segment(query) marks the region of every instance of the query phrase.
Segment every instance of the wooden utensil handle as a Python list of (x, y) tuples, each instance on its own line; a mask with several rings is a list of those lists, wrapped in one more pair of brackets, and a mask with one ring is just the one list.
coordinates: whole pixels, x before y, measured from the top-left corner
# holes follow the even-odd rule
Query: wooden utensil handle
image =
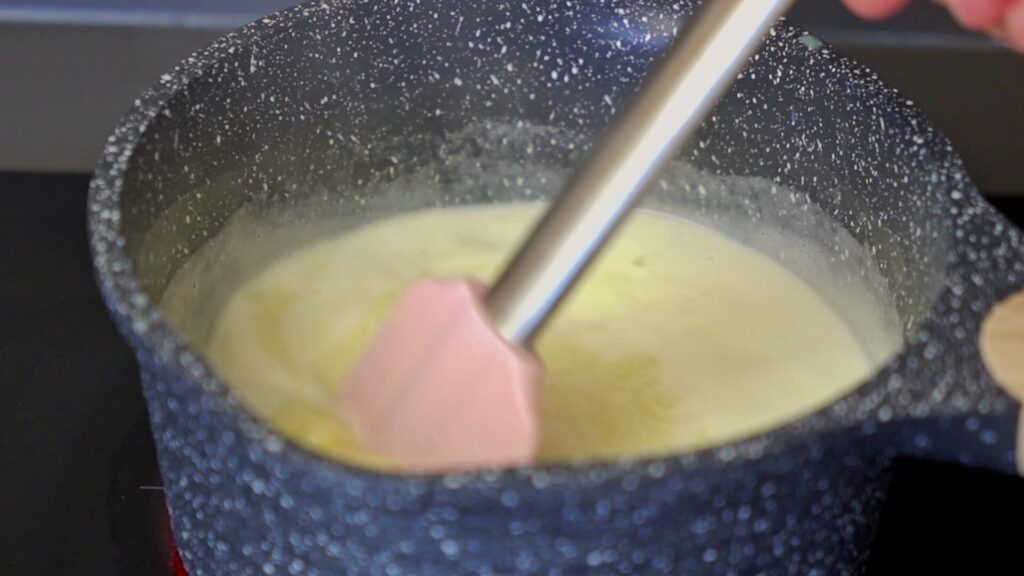
[[(1006, 392), (1020, 402), (1024, 403), (1024, 289), (1001, 302), (988, 315), (983, 324), (979, 340), (979, 348), (984, 362), (991, 375)], [(1017, 454), (1017, 467), (1020, 474), (1024, 477), (1024, 409), (1018, 423)]]

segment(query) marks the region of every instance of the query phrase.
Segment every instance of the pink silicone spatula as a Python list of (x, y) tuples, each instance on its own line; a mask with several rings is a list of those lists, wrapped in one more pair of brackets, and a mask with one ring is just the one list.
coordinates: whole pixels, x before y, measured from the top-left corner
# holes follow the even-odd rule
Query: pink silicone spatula
[(423, 281), (409, 289), (345, 382), (338, 397), (341, 411), (365, 447), (389, 459), (401, 472), (426, 473), (531, 464), (540, 443), (541, 362), (529, 347), (530, 341), (637, 201), (644, 188), (700, 124), (743, 67), (768, 30), (793, 0), (715, 0), (707, 2), (658, 70), (553, 204), (490, 291), (474, 280)]

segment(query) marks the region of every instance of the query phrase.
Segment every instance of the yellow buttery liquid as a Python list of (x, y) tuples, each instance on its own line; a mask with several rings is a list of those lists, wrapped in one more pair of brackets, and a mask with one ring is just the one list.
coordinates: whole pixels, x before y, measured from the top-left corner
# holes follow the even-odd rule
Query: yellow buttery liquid
[[(872, 366), (845, 324), (811, 288), (773, 260), (708, 228), (668, 215), (641, 210), (633, 216), (535, 343), (545, 365), (541, 461), (598, 460), (687, 451), (720, 444), (775, 427), (834, 400), (867, 376)], [(289, 438), (312, 451), (356, 465), (385, 468), (387, 464), (362, 450), (333, 408), (333, 398), (359, 354), (403, 290), (421, 277), (475, 276), (490, 282), (541, 212), (540, 204), (515, 204), (423, 211), (383, 220), (297, 251), (273, 264), (234, 293), (215, 325), (207, 354), (245, 405)]]

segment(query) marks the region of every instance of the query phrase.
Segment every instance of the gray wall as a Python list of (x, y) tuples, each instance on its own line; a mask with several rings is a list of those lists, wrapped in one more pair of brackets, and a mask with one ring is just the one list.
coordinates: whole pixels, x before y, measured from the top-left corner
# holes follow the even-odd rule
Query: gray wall
[[(277, 8), (297, 3), (293, 0), (0, 0), (0, 170), (90, 171), (108, 132), (137, 95), (180, 60), (220, 35)], [(986, 40), (957, 31), (942, 12), (920, 1), (914, 11), (888, 23), (869, 25), (858, 22), (843, 11), (837, 0), (804, 0), (793, 13), (794, 20), (879, 72), (885, 79), (916, 101), (954, 141), (979, 185), (989, 193), (1024, 193), (1024, 68), (1024, 61)]]

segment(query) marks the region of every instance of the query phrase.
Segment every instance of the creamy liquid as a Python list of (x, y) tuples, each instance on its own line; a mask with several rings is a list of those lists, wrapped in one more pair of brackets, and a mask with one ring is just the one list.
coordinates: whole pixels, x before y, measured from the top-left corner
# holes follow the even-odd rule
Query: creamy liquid
[[(834, 400), (867, 376), (872, 366), (850, 331), (819, 295), (779, 264), (709, 228), (669, 215), (640, 210), (632, 218), (538, 338), (537, 349), (545, 365), (541, 461), (600, 460), (688, 451), (720, 444), (781, 425)], [(422, 211), (380, 221), (297, 251), (273, 264), (233, 294), (215, 326), (207, 351), (212, 361), (245, 405), (290, 439), (315, 452), (356, 465), (385, 468), (387, 464), (361, 450), (333, 407), (333, 398), (350, 368), (401, 292), (420, 277), (475, 276), (490, 282), (542, 210), (536, 203)]]

